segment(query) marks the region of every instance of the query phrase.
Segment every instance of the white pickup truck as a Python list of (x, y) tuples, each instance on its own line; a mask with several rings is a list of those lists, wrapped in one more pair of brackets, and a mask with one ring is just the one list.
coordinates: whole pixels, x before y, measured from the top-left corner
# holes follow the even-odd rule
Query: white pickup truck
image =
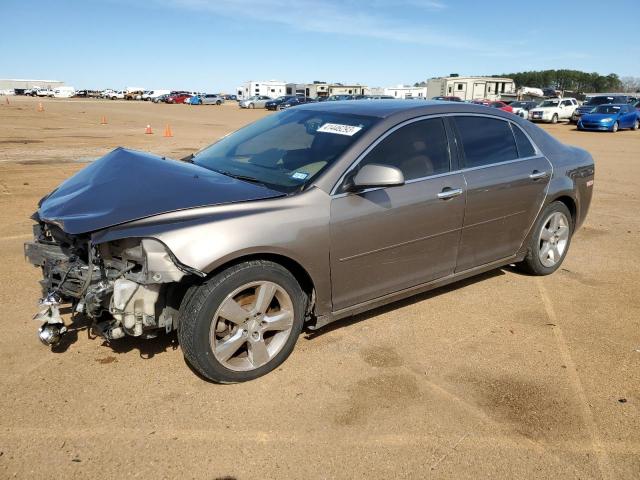
[(578, 101), (574, 98), (552, 98), (544, 101), (537, 107), (530, 110), (529, 113), (529, 120), (536, 122), (537, 121), (543, 122), (556, 123), (560, 120), (569, 120), (578, 106)]

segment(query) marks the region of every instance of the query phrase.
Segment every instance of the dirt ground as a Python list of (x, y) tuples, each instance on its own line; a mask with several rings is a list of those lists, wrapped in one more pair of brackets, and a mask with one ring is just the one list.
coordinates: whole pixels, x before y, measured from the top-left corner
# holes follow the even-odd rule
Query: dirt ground
[[(77, 161), (95, 158), (120, 145), (152, 151), (178, 158), (263, 115), (264, 111), (239, 110), (236, 105), (194, 107), (119, 101), (77, 100), (43, 100), (44, 112), (36, 112), (37, 99), (0, 97), (0, 390), (0, 478), (192, 478), (196, 479), (333, 478), (382, 478), (635, 479), (640, 478), (640, 132), (584, 133), (564, 124), (543, 127), (564, 142), (588, 149), (596, 158), (595, 196), (585, 227), (576, 234), (562, 269), (552, 276), (536, 279), (505, 268), (332, 325), (317, 333), (302, 335), (292, 356), (275, 372), (247, 384), (224, 386), (204, 382), (186, 366), (174, 335), (149, 341), (126, 339), (109, 346), (81, 331), (64, 352), (53, 353), (39, 343), (34, 320), (39, 273), (23, 260), (22, 243), (30, 237), (31, 215), (39, 198), (84, 165)], [(161, 132), (169, 122), (175, 137), (165, 139)], [(147, 123), (155, 130), (153, 135), (143, 134)]]

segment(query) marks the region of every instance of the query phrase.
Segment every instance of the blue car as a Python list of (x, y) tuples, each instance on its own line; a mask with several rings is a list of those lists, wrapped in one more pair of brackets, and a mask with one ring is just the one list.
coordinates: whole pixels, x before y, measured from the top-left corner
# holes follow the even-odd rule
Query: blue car
[(578, 130), (593, 130), (617, 132), (619, 129), (630, 128), (637, 131), (640, 126), (640, 112), (629, 104), (609, 104), (596, 107), (588, 113), (581, 116), (577, 125)]

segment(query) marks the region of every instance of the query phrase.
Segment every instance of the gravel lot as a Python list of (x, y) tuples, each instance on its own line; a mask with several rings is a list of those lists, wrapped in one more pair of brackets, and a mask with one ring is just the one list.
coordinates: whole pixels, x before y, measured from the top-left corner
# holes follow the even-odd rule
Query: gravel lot
[[(9, 97), (9, 105), (0, 97), (0, 364), (0, 478), (193, 478), (197, 479), (332, 478), (487, 478), (638, 479), (640, 469), (640, 132), (582, 133), (565, 124), (543, 126), (562, 141), (588, 149), (596, 159), (595, 195), (585, 227), (576, 234), (562, 269), (550, 277), (533, 278), (505, 268), (334, 324), (316, 333), (302, 335), (292, 356), (277, 371), (251, 383), (228, 386), (209, 384), (188, 370), (174, 335), (150, 341), (127, 339), (110, 346), (81, 330), (63, 352), (52, 353), (38, 342), (33, 317), (39, 292), (38, 271), (23, 260), (22, 243), (30, 237), (31, 215), (39, 198), (84, 165), (77, 161), (95, 158), (120, 145), (181, 157), (266, 114), (263, 110), (239, 110), (235, 103), (222, 106), (159, 105), (139, 102), (84, 100), (43, 100), (44, 112), (36, 112), (37, 99)], [(175, 137), (164, 138), (161, 131), (169, 122)], [(143, 134), (147, 123), (155, 130), (153, 135)]]

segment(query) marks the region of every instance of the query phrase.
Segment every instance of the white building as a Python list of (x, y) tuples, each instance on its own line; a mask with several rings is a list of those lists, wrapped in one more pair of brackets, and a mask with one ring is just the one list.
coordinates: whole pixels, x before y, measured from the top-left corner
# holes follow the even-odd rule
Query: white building
[(334, 83), (328, 85), (328, 91), (329, 95), (364, 95), (368, 87), (364, 85), (358, 84), (350, 84)]
[(286, 83), (282, 81), (272, 80), (267, 81), (249, 81), (240, 87), (238, 89), (238, 94), (241, 98), (246, 99), (257, 95), (275, 98), (286, 94)]
[(427, 87), (430, 97), (441, 96), (454, 96), (464, 100), (477, 100), (482, 99), (499, 100), (502, 95), (512, 97), (516, 92), (515, 84), (513, 79), (496, 77), (469, 77), (452, 76), (428, 79)]
[(388, 95), (400, 99), (407, 99), (416, 98), (427, 99), (427, 87), (416, 87), (408, 85), (399, 85), (395, 87), (389, 87), (384, 89), (384, 95)]

